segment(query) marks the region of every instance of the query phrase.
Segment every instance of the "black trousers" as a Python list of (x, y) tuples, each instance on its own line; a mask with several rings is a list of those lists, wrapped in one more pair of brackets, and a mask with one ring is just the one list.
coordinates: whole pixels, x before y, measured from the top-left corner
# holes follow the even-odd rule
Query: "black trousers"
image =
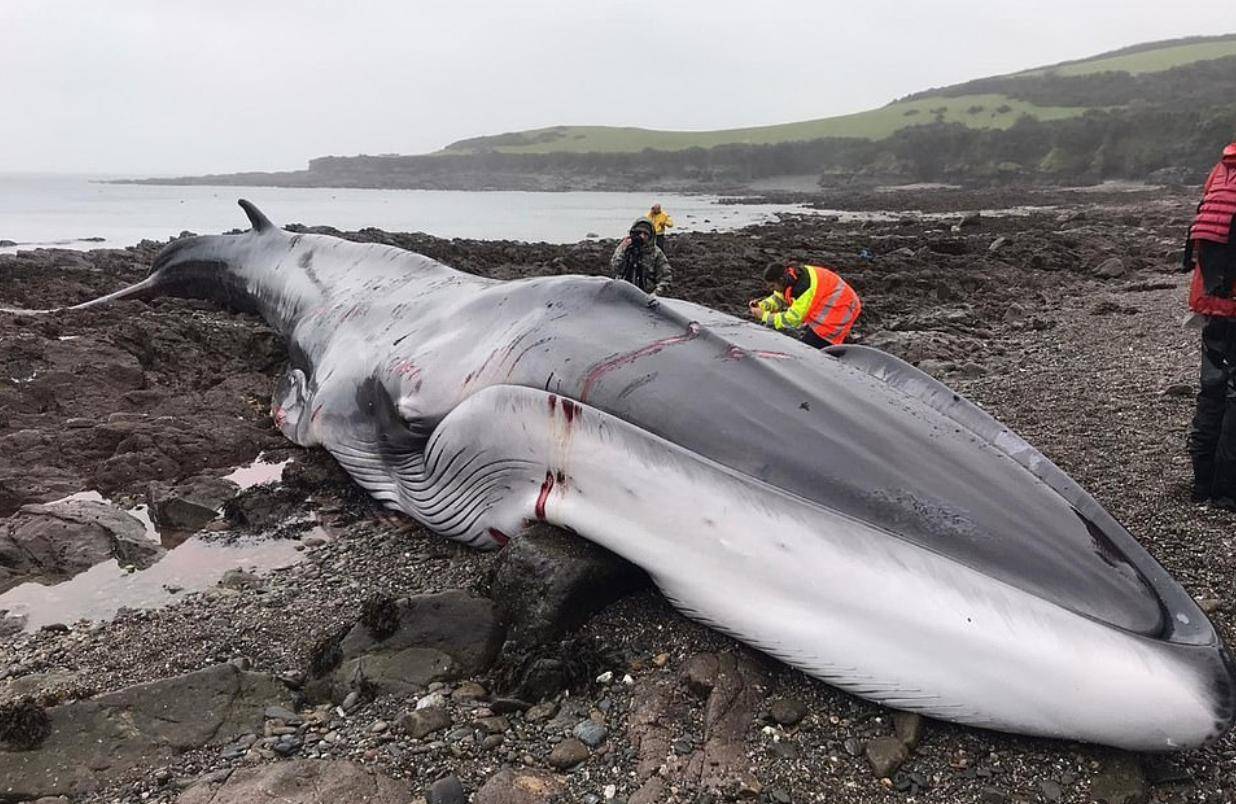
[(657, 234), (655, 237), (655, 241), (658, 248), (660, 248), (663, 252), (665, 249), (665, 234)]
[(1236, 500), (1236, 319), (1211, 317), (1202, 330), (1202, 354), (1199, 391), (1195, 413), (1187, 442), (1194, 469), (1193, 497)]
[(807, 345), (819, 349), (833, 345), (832, 343), (822, 338), (808, 327), (802, 329), (802, 341)]

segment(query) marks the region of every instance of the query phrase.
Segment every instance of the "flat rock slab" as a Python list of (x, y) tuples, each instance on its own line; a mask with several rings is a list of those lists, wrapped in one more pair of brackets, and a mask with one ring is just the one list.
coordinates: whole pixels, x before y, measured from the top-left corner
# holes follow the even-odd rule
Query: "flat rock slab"
[(68, 501), (37, 505), (26, 505), (0, 526), (0, 592), (28, 581), (52, 584), (67, 580), (96, 565), (114, 558), (121, 564), (132, 564), (142, 568), (150, 566), (164, 554), (163, 548), (146, 536), (145, 528), (138, 520), (110, 504), (92, 501)]
[(496, 561), (492, 595), (509, 624), (509, 638), (526, 647), (547, 644), (578, 626), (610, 603), (651, 583), (643, 570), (609, 551), (565, 530), (540, 523), (512, 540)]
[(414, 799), (406, 784), (349, 761), (294, 760), (260, 767), (242, 769), (233, 773), (224, 784), (217, 786), (202, 784), (189, 789), (177, 798), (177, 804), (339, 804), (343, 802), (365, 802), (369, 804), (410, 804)]
[(101, 783), (138, 766), (150, 766), (163, 758), (206, 745), (227, 743), (242, 734), (262, 731), (266, 706), (291, 704), (285, 685), (264, 674), (244, 672), (227, 663), (192, 673), (134, 686), (86, 700), (67, 703), (47, 710), (52, 732), (35, 751), (0, 751), (0, 800), (26, 800), (46, 796), (82, 794), (96, 789)]
[(1105, 760), (1101, 769), (1091, 782), (1090, 795), (1091, 800), (1104, 804), (1143, 804), (1150, 799), (1145, 775), (1137, 759), (1133, 755), (1117, 754)]
[(461, 678), (485, 671), (494, 660), (506, 634), (492, 601), (457, 590), (437, 594), (416, 596), (395, 603), (396, 622), (389, 623), (391, 634), (377, 637), (366, 624), (359, 622), (348, 631), (338, 646), (338, 659), (329, 678), (311, 684), (310, 693), (319, 698), (326, 692), (338, 699), (362, 679), (375, 686), (380, 693), (413, 694), (434, 681)]

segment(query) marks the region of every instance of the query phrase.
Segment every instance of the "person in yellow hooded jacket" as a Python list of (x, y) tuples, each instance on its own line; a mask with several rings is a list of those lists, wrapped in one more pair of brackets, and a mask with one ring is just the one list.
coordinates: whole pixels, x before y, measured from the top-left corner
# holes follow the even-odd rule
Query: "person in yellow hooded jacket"
[(665, 230), (674, 227), (673, 218), (663, 211), (660, 203), (654, 203), (646, 217), (654, 226), (655, 239), (657, 247), (664, 250), (665, 246)]
[(777, 263), (770, 265), (763, 275), (771, 294), (763, 299), (749, 302), (749, 312), (756, 321), (779, 330), (799, 335), (807, 345), (819, 348), (843, 343), (858, 319), (862, 306), (858, 293), (835, 272), (825, 267), (790, 262), (787, 266)]

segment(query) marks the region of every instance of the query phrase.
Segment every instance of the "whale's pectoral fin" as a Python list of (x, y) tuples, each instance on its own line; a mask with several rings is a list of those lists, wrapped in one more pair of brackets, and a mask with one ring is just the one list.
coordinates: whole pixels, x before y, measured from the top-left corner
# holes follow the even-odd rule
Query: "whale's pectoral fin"
[[(380, 380), (374, 377), (360, 379), (335, 375), (316, 384), (311, 382), (309, 393), (311, 401), (304, 406), (309, 420), (298, 429), (305, 443), (319, 444), (328, 450), (353, 479), (376, 499), (393, 508), (406, 508), (401, 495), (401, 484), (408, 475), (418, 476), (423, 466), (428, 430), (422, 431), (401, 416), (394, 401)], [(290, 383), (294, 388), (297, 374), (292, 370)]]
[(310, 427), (312, 416), (306, 375), (299, 369), (289, 366), (280, 377), (273, 395), (271, 405), (271, 415), (280, 432), (291, 441), (302, 447), (308, 447), (317, 444)]

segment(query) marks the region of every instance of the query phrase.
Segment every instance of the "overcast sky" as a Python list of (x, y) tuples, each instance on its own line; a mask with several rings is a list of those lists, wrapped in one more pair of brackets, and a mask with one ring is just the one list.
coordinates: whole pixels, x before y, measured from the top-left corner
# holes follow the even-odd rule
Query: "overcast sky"
[(143, 175), (301, 169), (313, 156), (427, 152), (460, 138), (559, 124), (599, 124), (697, 131), (777, 123), (862, 111), (918, 90), (1090, 55), (1143, 41), (1236, 30), (1228, 1), (1200, 0), (1181, 6), (1157, 0), (1020, 0), (955, 0), (917, 4), (908, 0), (766, 0), (738, 3), (715, 0), (663, 0), (636, 4), (593, 0), (482, 2), (468, 0), (0, 0), (0, 171), (124, 173)]

